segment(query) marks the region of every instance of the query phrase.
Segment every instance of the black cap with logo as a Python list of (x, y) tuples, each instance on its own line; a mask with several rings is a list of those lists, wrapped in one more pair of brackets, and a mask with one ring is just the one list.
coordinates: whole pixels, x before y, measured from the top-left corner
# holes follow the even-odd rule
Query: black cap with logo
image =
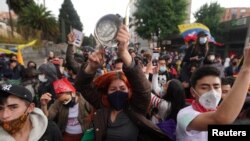
[(0, 86), (0, 95), (8, 94), (16, 96), (22, 99), (24, 99), (28, 101), (28, 102), (32, 102), (33, 100), (31, 92), (23, 86), (19, 85), (7, 84), (3, 84), (1, 85)]

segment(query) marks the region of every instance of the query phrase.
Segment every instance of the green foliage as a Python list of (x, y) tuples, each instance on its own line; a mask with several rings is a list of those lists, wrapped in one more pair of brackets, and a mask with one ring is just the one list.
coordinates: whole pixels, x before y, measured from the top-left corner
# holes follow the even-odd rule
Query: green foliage
[(59, 17), (59, 26), (60, 32), (62, 35), (64, 39), (62, 40), (66, 39), (66, 34), (67, 36), (70, 32), (70, 29), (71, 27), (76, 29), (80, 31), (84, 30), (83, 29), (83, 26), (80, 20), (80, 18), (77, 13), (71, 1), (72, 0), (64, 0), (64, 2), (61, 7)]
[(24, 7), (25, 7), (30, 4), (34, 4), (34, 1), (32, 0), (6, 0), (6, 2), (10, 9), (14, 11), (17, 15), (21, 14), (23, 6)]
[(89, 37), (85, 36), (84, 35), (84, 39), (82, 45), (84, 46), (88, 46), (95, 47), (96, 45), (95, 39), (93, 35), (91, 34)]
[(216, 2), (209, 4), (205, 4), (202, 6), (200, 8), (197, 12), (194, 13), (194, 16), (196, 20), (196, 22), (202, 23), (208, 27), (210, 29), (211, 35), (216, 37), (217, 34), (215, 33), (221, 32), (222, 28), (219, 28), (219, 26), (222, 16), (224, 12), (224, 8), (223, 8)]
[(171, 34), (178, 32), (178, 30), (177, 25), (182, 24), (186, 17), (186, 8), (187, 4), (186, 0), (138, 0), (136, 4), (137, 10), (134, 14), (136, 22), (135, 23), (136, 27), (136, 31), (139, 36), (144, 39), (151, 39), (151, 37), (152, 33), (156, 33), (156, 35), (162, 39), (166, 37)]
[(18, 19), (18, 21), (19, 29), (27, 31), (24, 33), (26, 33), (25, 37), (34, 36), (38, 33), (36, 32), (41, 32), (41, 39), (54, 40), (58, 33), (58, 25), (56, 20), (51, 13), (51, 11), (47, 11), (47, 9), (42, 5), (33, 4), (29, 4), (29, 5), (23, 8), (22, 11), (22, 15), (21, 13)]

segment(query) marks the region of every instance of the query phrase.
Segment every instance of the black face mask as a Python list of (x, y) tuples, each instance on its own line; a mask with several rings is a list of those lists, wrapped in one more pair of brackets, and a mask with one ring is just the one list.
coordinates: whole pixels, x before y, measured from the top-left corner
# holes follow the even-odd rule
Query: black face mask
[(112, 107), (113, 108), (118, 111), (124, 108), (126, 104), (128, 98), (128, 94), (129, 93), (120, 91), (116, 91), (108, 95), (108, 99)]
[(235, 66), (237, 65), (237, 62), (232, 62), (232, 65)]
[(72, 97), (71, 101), (69, 103), (65, 104), (62, 104), (66, 107), (73, 107), (76, 103), (76, 97)]

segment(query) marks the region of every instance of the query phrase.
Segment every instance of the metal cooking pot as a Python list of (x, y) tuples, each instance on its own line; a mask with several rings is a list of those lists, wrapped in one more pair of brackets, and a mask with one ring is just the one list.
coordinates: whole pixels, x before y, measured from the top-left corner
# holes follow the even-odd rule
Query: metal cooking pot
[(100, 18), (97, 23), (95, 27), (94, 34), (94, 35), (97, 40), (104, 48), (109, 47), (116, 47), (117, 45), (117, 40), (116, 42), (115, 38), (119, 29), (119, 27), (122, 23), (122, 20), (120, 16), (113, 14), (109, 14)]

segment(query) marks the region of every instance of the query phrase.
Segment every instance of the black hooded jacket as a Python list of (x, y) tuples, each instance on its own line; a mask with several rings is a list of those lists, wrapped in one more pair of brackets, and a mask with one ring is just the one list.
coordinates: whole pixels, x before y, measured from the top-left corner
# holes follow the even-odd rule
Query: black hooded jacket
[(53, 82), (58, 79), (57, 75), (57, 71), (55, 65), (51, 63), (46, 63), (48, 64), (42, 64), (41, 67), (40, 65), (38, 69), (43, 75), (44, 73), (47, 79), (47, 81), (45, 82), (41, 82), (38, 88), (39, 99), (41, 96), (41, 95), (48, 92), (49, 93), (52, 95), (52, 99), (49, 103), (48, 105), (50, 106), (54, 101), (56, 99), (56, 95), (53, 87)]

